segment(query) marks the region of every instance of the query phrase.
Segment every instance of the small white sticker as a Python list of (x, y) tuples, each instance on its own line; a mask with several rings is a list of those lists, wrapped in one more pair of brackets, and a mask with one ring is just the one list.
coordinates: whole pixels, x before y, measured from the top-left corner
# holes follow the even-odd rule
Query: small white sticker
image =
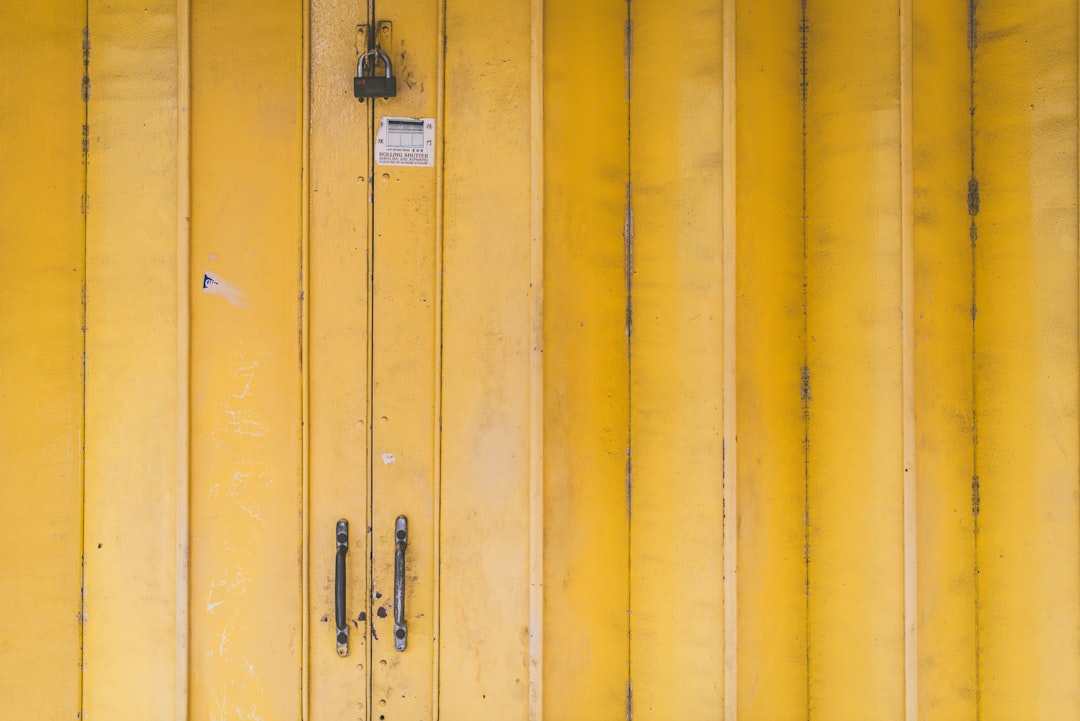
[(386, 166), (434, 167), (434, 157), (435, 122), (433, 118), (411, 118), (385, 117), (380, 120), (376, 141), (376, 164)]
[(382, 454), (382, 460), (384, 465), (388, 465), (392, 464), (396, 461), (394, 454), (390, 453)]

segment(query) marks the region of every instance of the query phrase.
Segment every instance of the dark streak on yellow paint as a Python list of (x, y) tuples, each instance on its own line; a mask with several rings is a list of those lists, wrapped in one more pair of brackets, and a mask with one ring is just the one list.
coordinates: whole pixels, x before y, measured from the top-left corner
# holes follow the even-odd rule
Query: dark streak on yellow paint
[(972, 542), (973, 548), (974, 640), (974, 704), (976, 721), (981, 718), (980, 629), (979, 562), (979, 516), (981, 504), (978, 459), (977, 370), (976, 362), (977, 348), (976, 338), (977, 328), (977, 268), (976, 251), (978, 232), (976, 220), (981, 204), (976, 168), (975, 82), (976, 76), (976, 51), (978, 43), (977, 16), (977, 0), (969, 0), (968, 15), (970, 148), (970, 176), (967, 195), (968, 212), (971, 219), (969, 233), (971, 262), (972, 378), (972, 407), (971, 412), (972, 450), (971, 505), (973, 523)]
[(810, 602), (810, 571), (811, 557), (810, 536), (811, 523), (809, 467), (810, 463), (810, 402), (811, 396), (809, 358), (808, 285), (807, 164), (807, 123), (809, 94), (808, 89), (808, 55), (809, 29), (807, 0), (802, 0), (799, 31), (800, 55), (800, 75), (802, 166), (802, 233), (803, 363), (801, 371), (801, 402), (803, 429), (804, 497), (804, 519), (805, 609), (804, 613), (806, 633), (806, 684), (807, 720), (811, 715), (810, 703), (811, 695)]

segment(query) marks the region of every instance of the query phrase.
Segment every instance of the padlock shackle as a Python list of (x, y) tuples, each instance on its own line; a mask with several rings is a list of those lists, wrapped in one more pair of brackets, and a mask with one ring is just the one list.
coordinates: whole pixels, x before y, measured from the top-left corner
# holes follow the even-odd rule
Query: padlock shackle
[(385, 67), (385, 78), (392, 78), (392, 65), (389, 57), (377, 44), (375, 47), (361, 54), (358, 60), (357, 75), (361, 77), (365, 76), (364, 70), (365, 64), (365, 60), (372, 55), (371, 67), (371, 71), (374, 76), (379, 59), (383, 60)]

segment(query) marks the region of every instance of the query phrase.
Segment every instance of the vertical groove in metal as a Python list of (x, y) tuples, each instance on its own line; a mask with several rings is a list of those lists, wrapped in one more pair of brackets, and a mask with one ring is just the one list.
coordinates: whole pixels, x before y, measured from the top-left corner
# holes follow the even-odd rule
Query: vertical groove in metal
[(978, 182), (976, 176), (975, 73), (976, 51), (978, 35), (976, 13), (978, 0), (969, 0), (968, 9), (969, 91), (970, 134), (970, 176), (968, 188), (968, 211), (971, 218), (969, 233), (971, 265), (971, 284), (972, 390), (971, 426), (972, 432), (971, 509), (973, 525), (972, 540), (974, 562), (972, 572), (974, 599), (973, 619), (974, 623), (974, 700), (976, 721), (980, 720), (982, 711), (981, 690), (981, 628), (979, 566), (979, 515), (980, 505), (978, 429), (978, 377), (977, 358), (978, 354), (977, 317), (977, 232), (976, 215), (978, 211)]
[(632, 446), (634, 397), (633, 386), (633, 287), (634, 261), (633, 250), (634, 238), (632, 158), (632, 145), (631, 140), (633, 131), (631, 110), (632, 92), (633, 29), (632, 20), (632, 0), (626, 0), (624, 61), (625, 67), (626, 129), (626, 157), (624, 241), (625, 328), (627, 420), (625, 442), (626, 533), (627, 542), (626, 562), (627, 571), (626, 600), (627, 622), (626, 626), (627, 642), (625, 716), (628, 721), (633, 720), (633, 644), (631, 616), (632, 610), (633, 556), (633, 450)]
[(446, 25), (446, 1), (442, 0), (438, 5), (437, 32), (436, 102), (435, 169), (435, 258), (434, 290), (436, 311), (434, 319), (435, 349), (433, 388), (434, 396), (433, 433), (432, 523), (433, 583), (432, 616), (433, 643), (432, 670), (432, 721), (438, 721), (440, 713), (441, 661), (442, 638), (441, 629), (441, 599), (442, 483), (443, 456), (442, 452), (443, 376), (444, 355), (443, 350), (445, 299), (444, 293), (445, 221), (445, 152), (446, 52), (447, 48)]
[(191, 168), (190, 78), (191, 36), (191, 0), (177, 0), (177, 283), (177, 382), (176, 529), (176, 656), (175, 721), (186, 721), (189, 714), (189, 650), (190, 628), (189, 614), (190, 578), (190, 386), (191, 340), (190, 294), (191, 210), (190, 174)]
[(301, 458), (301, 526), (300, 573), (301, 615), (299, 622), (301, 636), (299, 680), (300, 690), (300, 719), (310, 718), (310, 681), (311, 611), (310, 588), (311, 510), (310, 494), (311, 446), (310, 381), (311, 360), (310, 349), (310, 213), (311, 191), (311, 80), (311, 0), (302, 0), (302, 16), (301, 139), (300, 220), (298, 312), (300, 324), (299, 350), (300, 354)]
[(723, 692), (725, 721), (738, 721), (738, 575), (737, 393), (736, 361), (737, 357), (737, 309), (736, 166), (736, 0), (722, 0), (723, 38), (722, 42), (723, 74), (723, 184), (722, 195), (723, 251), (723, 326), (723, 523), (724, 607)]
[(543, 88), (544, 0), (531, 0), (530, 73), (530, 212), (531, 240), (530, 263), (530, 286), (531, 298), (530, 321), (529, 472), (529, 701), (528, 721), (543, 721), (543, 600), (544, 490), (543, 435), (544, 417), (543, 394), (544, 206), (544, 143)]
[(917, 481), (915, 393), (915, 277), (914, 220), (913, 75), (912, 0), (900, 0), (900, 92), (901, 134), (900, 145), (901, 189), (901, 297), (903, 430), (904, 621), (905, 721), (918, 721), (918, 606), (917, 499), (916, 495)]
[[(374, 234), (375, 228), (374, 198), (375, 190), (375, 136), (377, 131), (374, 112), (375, 100), (371, 99), (363, 108), (362, 113), (368, 119), (368, 131), (363, 139), (367, 144), (367, 195), (368, 211), (366, 233), (365, 301), (367, 311), (366, 326), (366, 374), (365, 414), (367, 453), (365, 468), (365, 492), (368, 500), (366, 507), (365, 557), (367, 586), (364, 590), (364, 612), (369, 624), (369, 629), (373, 629), (374, 607), (372, 594), (375, 582), (373, 525), (374, 521), (374, 424), (375, 414), (374, 407), (375, 297), (374, 286), (375, 252)], [(371, 680), (373, 674), (374, 654), (373, 632), (369, 632), (368, 641), (365, 645), (368, 674), (366, 713), (370, 716), (374, 701), (374, 685)], [(367, 31), (364, 39), (366, 45), (370, 46), (375, 29), (374, 20), (374, 0), (367, 0)]]
[(804, 545), (806, 644), (806, 719), (811, 719), (811, 681), (810, 612), (810, 551), (809, 424), (810, 402), (808, 310), (808, 254), (807, 161), (808, 50), (809, 34), (807, 0), (801, 0), (800, 43), (800, 75), (802, 162), (801, 166), (802, 184), (802, 281), (803, 361), (801, 383), (801, 402), (802, 408), (804, 468)]
[(84, 684), (86, 613), (86, 464), (87, 370), (87, 245), (88, 234), (87, 215), (89, 208), (88, 187), (89, 137), (90, 53), (89, 0), (84, 5), (84, 24), (82, 42), (82, 55), (83, 65), (82, 88), (83, 115), (82, 122), (82, 166), (81, 231), (82, 257), (81, 320), (80, 324), (82, 337), (81, 367), (81, 406), (79, 438), (79, 486), (80, 490), (79, 517), (79, 568), (80, 585), (78, 631), (79, 654), (78, 687), (79, 718), (83, 716), (85, 709)]

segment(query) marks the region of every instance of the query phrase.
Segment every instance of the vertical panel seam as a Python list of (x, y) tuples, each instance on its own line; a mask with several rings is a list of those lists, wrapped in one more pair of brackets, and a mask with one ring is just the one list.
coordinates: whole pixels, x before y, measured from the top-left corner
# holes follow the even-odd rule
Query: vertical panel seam
[(310, 489), (311, 437), (310, 386), (311, 357), (310, 352), (310, 299), (308, 295), (310, 271), (311, 139), (311, 0), (303, 0), (301, 10), (302, 17), (301, 60), (301, 150), (299, 260), (299, 292), (298, 297), (299, 325), (301, 430), (300, 507), (301, 536), (300, 543), (300, 598), (301, 666), (299, 670), (300, 696), (300, 719), (308, 719), (310, 714), (310, 647), (311, 643), (310, 562)]
[(190, 369), (191, 362), (190, 281), (191, 210), (190, 175), (191, 164), (190, 81), (191, 34), (190, 19), (190, 0), (177, 0), (177, 289), (177, 369), (176, 406), (177, 418), (176, 481), (177, 489), (175, 576), (176, 592), (175, 624), (176, 628), (175, 721), (186, 721), (189, 713), (189, 656), (190, 624), (189, 620), (190, 572)]
[(543, 467), (543, 343), (544, 251), (543, 201), (544, 197), (543, 46), (544, 37), (543, 16), (544, 0), (531, 0), (530, 95), (530, 151), (531, 210), (530, 281), (531, 302), (530, 311), (530, 397), (529, 550), (529, 721), (543, 721), (543, 546), (544, 542)]
[(976, 176), (975, 119), (975, 64), (977, 40), (976, 0), (969, 0), (968, 46), (969, 50), (970, 96), (969, 112), (970, 118), (970, 175), (967, 198), (969, 214), (971, 218), (969, 233), (971, 260), (972, 387), (972, 455), (971, 506), (973, 522), (973, 569), (974, 621), (975, 715), (976, 721), (981, 718), (981, 611), (979, 573), (979, 516), (981, 505), (981, 494), (978, 470), (978, 433), (977, 322), (977, 231), (976, 216), (980, 205), (978, 181)]
[(724, 718), (728, 721), (736, 721), (738, 716), (738, 544), (737, 393), (737, 303), (736, 166), (736, 0), (722, 0), (723, 139), (722, 144), (723, 179), (722, 184), (723, 285), (723, 440), (722, 444), (723, 550)]
[(78, 621), (79, 666), (78, 671), (78, 718), (83, 718), (85, 710), (85, 685), (86, 575), (86, 422), (87, 400), (87, 362), (88, 240), (88, 227), (87, 218), (89, 210), (88, 185), (89, 140), (90, 52), (90, 8), (88, 0), (84, 4), (84, 27), (82, 33), (82, 54), (83, 72), (81, 82), (81, 99), (83, 103), (83, 115), (81, 131), (82, 188), (81, 207), (82, 273), (80, 330), (82, 338), (81, 361), (81, 407), (79, 437), (79, 571), (80, 583)]
[[(375, 353), (375, 294), (374, 285), (375, 263), (375, 142), (376, 128), (374, 123), (376, 102), (373, 97), (369, 103), (365, 102), (361, 115), (366, 121), (367, 132), (363, 134), (367, 147), (365, 170), (367, 174), (367, 207), (365, 250), (366, 265), (365, 269), (366, 319), (365, 399), (366, 457), (364, 462), (366, 505), (365, 552), (364, 557), (366, 586), (363, 590), (363, 614), (366, 619), (364, 653), (366, 665), (364, 703), (364, 718), (370, 718), (375, 700), (372, 679), (374, 671), (374, 600), (373, 596), (375, 575), (374, 570), (374, 429), (375, 407), (374, 399)], [(362, 28), (364, 45), (359, 52), (372, 48), (376, 31), (375, 0), (360, 3), (364, 9)]]
[(807, 179), (808, 173), (807, 150), (808, 84), (808, 48), (809, 32), (807, 0), (801, 0), (800, 37), (800, 76), (802, 176), (802, 240), (803, 364), (801, 376), (801, 394), (802, 418), (804, 429), (803, 445), (804, 479), (804, 517), (803, 521), (805, 578), (804, 582), (806, 663), (806, 717), (809, 721), (811, 714), (810, 572), (810, 524), (809, 467), (810, 447), (809, 427), (810, 399), (808, 312), (808, 212)]
[[(367, 201), (365, 290), (366, 296), (366, 368), (365, 387), (366, 458), (364, 463), (366, 504), (365, 555), (365, 576), (367, 585), (364, 589), (363, 613), (367, 619), (365, 650), (366, 672), (365, 718), (371, 718), (374, 699), (372, 677), (374, 666), (374, 604), (373, 597), (375, 573), (374, 564), (374, 426), (375, 410), (374, 406), (375, 300), (374, 282), (375, 262), (375, 161), (375, 98), (365, 105), (361, 115), (367, 120), (367, 132), (363, 134), (367, 147)], [(367, 0), (365, 45), (370, 49), (376, 29), (374, 0)]]
[(446, 65), (447, 49), (446, 20), (446, 0), (438, 3), (437, 33), (438, 41), (436, 77), (436, 128), (441, 129), (436, 135), (436, 156), (439, 160), (435, 169), (435, 295), (434, 344), (435, 348), (434, 371), (434, 404), (432, 498), (434, 507), (432, 517), (432, 560), (433, 574), (432, 625), (435, 642), (432, 651), (432, 721), (438, 721), (440, 713), (441, 669), (441, 568), (442, 458), (443, 378), (443, 323), (445, 308), (444, 282), (445, 224), (445, 140)]
[(177, 0), (178, 55), (177, 60), (178, 93), (177, 134), (177, 361), (177, 503), (176, 558), (176, 721), (186, 721), (189, 713), (189, 650), (190, 630), (189, 611), (190, 581), (190, 393), (190, 271), (191, 215), (190, 172), (191, 165), (190, 80), (190, 53), (191, 47), (190, 0)]
[(626, 720), (633, 721), (632, 617), (633, 553), (632, 530), (632, 503), (633, 477), (632, 473), (633, 365), (632, 359), (633, 307), (633, 284), (634, 262), (633, 256), (634, 226), (632, 199), (632, 174), (631, 139), (632, 131), (631, 122), (633, 45), (632, 0), (626, 0), (625, 41), (626, 154), (626, 167), (624, 231), (625, 334), (626, 342), (627, 382), (626, 386), (627, 400), (626, 452), (625, 465), (627, 562), (626, 615), (627, 649), (626, 674)]
[(914, 239), (913, 56), (913, 0), (900, 0), (900, 101), (901, 123), (900, 156), (901, 178), (901, 270), (902, 387), (903, 503), (904, 575), (904, 697), (906, 721), (918, 721), (918, 570), (917, 525), (917, 464), (915, 434), (915, 302)]
[(968, 11), (968, 42), (969, 58), (970, 176), (967, 195), (968, 212), (971, 219), (969, 231), (971, 266), (971, 284), (972, 390), (971, 427), (972, 439), (971, 509), (973, 522), (972, 540), (973, 554), (974, 640), (974, 667), (975, 721), (981, 719), (981, 649), (980, 628), (981, 622), (979, 568), (979, 517), (981, 501), (978, 468), (978, 439), (977, 316), (977, 228), (976, 219), (980, 204), (978, 180), (976, 175), (975, 68), (977, 41), (977, 0), (969, 0)]

